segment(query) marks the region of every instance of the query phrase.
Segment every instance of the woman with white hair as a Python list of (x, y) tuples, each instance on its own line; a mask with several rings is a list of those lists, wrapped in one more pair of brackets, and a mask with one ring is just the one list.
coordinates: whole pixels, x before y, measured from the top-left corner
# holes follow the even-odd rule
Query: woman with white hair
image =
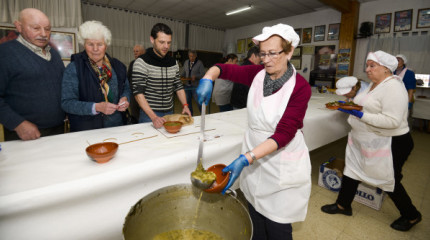
[(260, 35), (253, 38), (254, 43), (260, 47), (259, 55), (264, 65), (250, 65), (240, 66), (233, 64), (219, 64), (209, 69), (199, 85), (197, 91), (199, 103), (204, 101), (208, 104), (212, 90), (212, 81), (219, 77), (225, 79), (250, 86), (247, 103), (248, 117), (248, 123), (242, 147), (242, 154), (228, 166), (222, 172), (231, 172), (231, 176), (223, 194), (231, 186), (240, 175), (240, 188), (247, 199), (253, 226), (253, 239), (262, 239), (281, 240), (292, 239), (292, 223), (305, 220), (311, 187), (311, 167), (309, 153), (301, 130), (311, 92), (310, 86), (306, 80), (298, 74), (290, 61), (294, 50), (300, 41), (299, 37), (291, 26), (283, 24), (278, 24), (271, 27), (265, 27)]
[(338, 109), (344, 112), (351, 114), (347, 121), (351, 126), (351, 130), (348, 136), (344, 174), (340, 191), (336, 203), (323, 206), (320, 210), (329, 214), (342, 214), (352, 216), (351, 204), (355, 196), (359, 182), (364, 182), (384, 190), (390, 197), (400, 212), (400, 217), (391, 224), (392, 228), (401, 231), (407, 231), (421, 220), (421, 215), (413, 204), (401, 182), (402, 176), (402, 167), (410, 154), (414, 146), (407, 122), (408, 102), (408, 97), (401, 80), (392, 73), (398, 65), (396, 57), (382, 51), (368, 53), (366, 71), (368, 78), (372, 81), (369, 87), (355, 97), (354, 102), (363, 106), (363, 111)]
[(79, 27), (78, 37), (79, 43), (83, 45), (85, 49), (83, 52), (72, 55), (71, 62), (67, 67), (63, 75), (61, 104), (63, 109), (68, 115), (70, 123), (70, 129), (72, 132), (86, 130), (118, 126), (124, 125), (126, 122), (125, 112), (129, 105), (130, 91), (129, 83), (126, 76), (126, 66), (118, 60), (109, 56), (106, 52), (107, 47), (110, 45), (112, 36), (110, 30), (100, 22), (96, 21), (87, 21)]

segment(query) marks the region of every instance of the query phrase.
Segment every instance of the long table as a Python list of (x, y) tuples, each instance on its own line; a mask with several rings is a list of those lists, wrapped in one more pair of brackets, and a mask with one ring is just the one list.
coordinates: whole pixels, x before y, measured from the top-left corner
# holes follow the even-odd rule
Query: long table
[[(14, 141), (1, 143), (0, 160), (0, 239), (63, 239), (93, 239), (122, 239), (122, 225), (129, 210), (140, 198), (153, 191), (166, 186), (181, 183), (190, 183), (189, 175), (195, 168), (197, 158), (200, 117), (195, 117), (194, 125), (186, 126), (177, 135), (169, 134), (163, 129), (154, 129), (151, 123), (141, 124), (79, 132), (41, 138), (33, 141)], [(247, 114), (246, 109), (206, 115), (206, 139), (203, 152), (203, 163), (205, 167), (218, 163), (228, 164), (240, 154), (245, 129), (247, 125)], [(318, 148), (347, 135), (349, 128), (346, 122), (347, 114), (325, 109), (324, 103), (340, 99), (337, 95), (315, 93), (310, 101), (304, 122), (304, 136), (310, 150)], [(90, 144), (103, 141), (114, 141), (120, 144), (118, 151), (112, 160), (104, 164), (99, 164), (89, 159), (84, 150)]]

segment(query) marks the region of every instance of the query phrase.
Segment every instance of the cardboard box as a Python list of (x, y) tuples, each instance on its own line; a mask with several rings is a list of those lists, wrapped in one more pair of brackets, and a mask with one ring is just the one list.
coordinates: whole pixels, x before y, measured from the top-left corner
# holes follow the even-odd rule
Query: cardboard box
[[(318, 185), (325, 188), (335, 192), (339, 192), (340, 191), (343, 174), (345, 163), (343, 159), (338, 159), (333, 157), (328, 160), (330, 161), (321, 164), (319, 174)], [(380, 210), (383, 201), (385, 197), (385, 192), (378, 188), (368, 185), (364, 183), (360, 183), (358, 187), (356, 195), (354, 200), (372, 208), (376, 210)]]

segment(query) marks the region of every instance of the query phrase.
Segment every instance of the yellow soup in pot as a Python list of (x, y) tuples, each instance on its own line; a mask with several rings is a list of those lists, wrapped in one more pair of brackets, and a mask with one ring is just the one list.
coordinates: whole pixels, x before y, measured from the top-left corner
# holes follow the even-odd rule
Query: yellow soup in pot
[(223, 240), (223, 238), (218, 235), (213, 233), (209, 231), (200, 230), (192, 229), (182, 229), (180, 230), (174, 230), (166, 232), (157, 235), (152, 239), (155, 240)]

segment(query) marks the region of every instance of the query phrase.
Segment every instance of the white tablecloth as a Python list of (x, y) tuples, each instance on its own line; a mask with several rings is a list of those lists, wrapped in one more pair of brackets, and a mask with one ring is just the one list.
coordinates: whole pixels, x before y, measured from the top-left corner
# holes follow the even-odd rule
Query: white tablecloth
[[(122, 227), (125, 217), (131, 206), (148, 193), (165, 186), (181, 183), (190, 183), (189, 174), (194, 170), (197, 158), (200, 117), (195, 117), (194, 125), (184, 127), (178, 135), (173, 137), (153, 128), (151, 124), (139, 124), (120, 127), (80, 132), (42, 138), (34, 141), (21, 141), (3, 142), (0, 154), (0, 239), (59, 239), (63, 240), (72, 239), (122, 239)], [(228, 164), (240, 154), (244, 131), (247, 125), (246, 109), (207, 115), (206, 120), (206, 136), (213, 139), (204, 142), (203, 163), (205, 167), (218, 163)], [(305, 126), (303, 130), (309, 150), (315, 149), (345, 136), (349, 129), (346, 122), (347, 114), (325, 109), (323, 103), (340, 99), (335, 95), (316, 95), (312, 97), (304, 122)], [(107, 139), (121, 143), (118, 152), (110, 162), (98, 165), (87, 157), (85, 150), (89, 143), (101, 142)]]

